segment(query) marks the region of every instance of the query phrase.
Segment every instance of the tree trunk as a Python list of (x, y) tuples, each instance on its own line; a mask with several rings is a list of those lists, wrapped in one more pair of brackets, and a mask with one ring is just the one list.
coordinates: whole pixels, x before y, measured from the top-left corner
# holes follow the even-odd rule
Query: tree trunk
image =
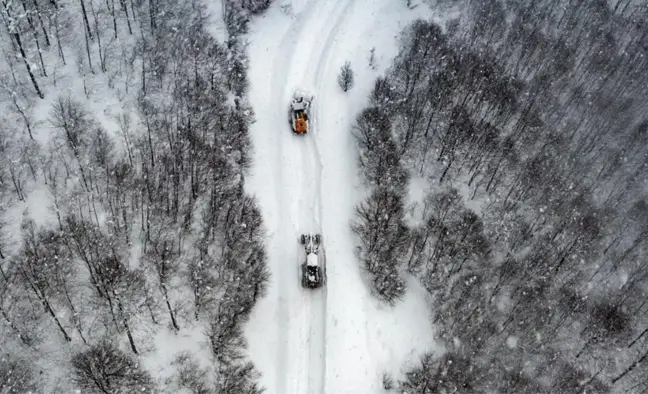
[(100, 296), (102, 295), (101, 293), (103, 293), (105, 297), (108, 302), (112, 320), (118, 332), (122, 332), (117, 322), (117, 319), (115, 314), (113, 302), (112, 297), (102, 291), (100, 291)]
[(648, 334), (648, 328), (645, 328), (642, 333), (636, 338), (628, 345), (628, 348), (630, 348), (645, 335)]
[(136, 347), (132, 334), (132, 333), (128, 324), (128, 320), (124, 313), (123, 307), (120, 299), (118, 298), (117, 297), (117, 302), (120, 314), (122, 318), (123, 323), (126, 330), (127, 336), (128, 337), (130, 346), (132, 350), (135, 354), (139, 354)]
[(18, 103), (17, 99), (15, 94), (11, 94), (14, 105), (21, 116), (22, 117), (26, 127), (28, 131), (29, 136), (32, 141), (34, 141), (34, 139), (30, 122), (24, 111), (22, 109)]
[(151, 305), (151, 298), (147, 291), (146, 299), (145, 303), (148, 311), (150, 315), (151, 319), (154, 324), (158, 325), (157, 318), (156, 320), (155, 314)]
[(75, 308), (70, 295), (67, 287), (63, 281), (63, 291), (66, 298), (66, 301), (70, 310), (72, 314), (72, 319), (76, 329), (83, 342), (87, 345), (88, 343), (83, 333), (81, 324), (81, 320), (78, 313)]
[(616, 377), (611, 380), (611, 383), (614, 384), (619, 380), (632, 371), (639, 365), (645, 362), (648, 358), (648, 351), (646, 351), (640, 359), (636, 361), (628, 367), (620, 374)]
[(17, 178), (16, 175), (15, 169), (13, 164), (10, 164), (9, 167), (10, 171), (10, 175), (16, 192), (20, 201), (25, 201), (25, 197), (23, 193), (21, 184), (20, 179)]
[(150, 25), (152, 30), (154, 30), (157, 28), (156, 17), (156, 13), (157, 15), (156, 9), (155, 0), (149, 0), (149, 7)]
[(452, 152), (451, 157), (440, 178), (439, 183), (440, 184), (442, 183), (453, 162), (454, 160), (454, 152), (453, 154)]
[(41, 65), (41, 72), (42, 76), (47, 77), (47, 74), (44, 62), (42, 55), (41, 49), (40, 48), (40, 44), (37, 35), (35, 35), (34, 38), (34, 40), (36, 44), (38, 54), (40, 63)]
[[(47, 77), (47, 75), (42, 55), (41, 51), (40, 46), (37, 29), (31, 16), (31, 10), (28, 9), (25, 0), (21, 0), (21, 1), (25, 15), (31, 30), (33, 33), (33, 37), (36, 45), (40, 63), (41, 65), (41, 75)], [(41, 24), (42, 26), (42, 19)]]
[(147, 129), (147, 139), (150, 157), (151, 167), (153, 169), (155, 168), (154, 147), (153, 149), (152, 134), (150, 124), (148, 118), (146, 119)]
[(132, 36), (132, 30), (129, 13), (128, 11), (127, 4), (125, 4), (125, 0), (120, 0), (120, 4), (121, 8), (124, 12), (126, 17), (127, 24), (130, 36), (131, 34)]
[(48, 301), (44, 298), (41, 299), (46, 309), (52, 318), (53, 318), (62, 334), (63, 334), (64, 338), (67, 342), (71, 342), (71, 337), (69, 336), (56, 315)]
[(100, 60), (100, 67), (102, 72), (106, 72), (105, 59), (105, 53), (104, 53), (101, 41), (101, 34), (99, 31), (98, 18), (94, 8), (92, 1), (90, 4), (91, 11), (93, 15), (94, 22), (97, 41), (98, 51), (99, 56)]
[(84, 0), (80, 0), (81, 8), (86, 31), (90, 40), (93, 40), (93, 36), (91, 31), (89, 22), (86, 9)]
[(176, 319), (175, 314), (172, 308), (169, 300), (168, 293), (165, 286), (163, 284), (162, 289), (163, 295), (169, 312), (173, 328), (177, 331), (179, 331), (179, 327)]
[(57, 43), (57, 47), (58, 53), (64, 65), (66, 65), (66, 62), (64, 54), (62, 48), (60, 37), (60, 32), (59, 28), (58, 15), (54, 18), (56, 18), (55, 25), (55, 35)]
[(14, 40), (18, 46), (22, 58), (31, 81), (33, 85), (36, 92), (41, 99), (44, 99), (44, 95), (40, 89), (40, 88), (28, 62), (26, 56), (26, 54), (23, 47), (22, 42), (18, 33), (13, 33)]
[[(88, 27), (84, 29), (84, 34), (86, 50), (87, 55), (88, 59), (88, 65), (91, 73), (94, 74), (94, 72), (91, 59), (90, 44), (89, 45), (90, 32), (89, 27)], [(84, 79), (84, 91), (85, 89), (85, 77)], [(87, 91), (86, 94), (87, 96)]]
[(34, 32), (34, 36), (38, 35), (37, 34), (36, 29), (34, 25), (30, 10), (29, 11), (26, 5), (25, 0), (21, 0), (22, 8), (23, 6), (24, 16), (25, 16), (27, 20), (31, 30)]
[(106, 5), (111, 14), (111, 15), (113, 22), (114, 38), (117, 39), (118, 37), (117, 28), (117, 24), (115, 12), (115, 7), (114, 0), (106, 0)]
[(142, 81), (141, 86), (142, 84), (141, 88), (144, 95), (146, 95), (146, 76), (145, 59), (146, 58), (142, 57), (141, 64), (142, 64), (141, 81)]
[(575, 356), (576, 359), (580, 358), (580, 357), (594, 341), (596, 338), (595, 336), (591, 336), (587, 341), (584, 346)]
[(125, 317), (123, 321), (127, 334), (128, 339), (132, 350), (135, 354), (139, 354), (138, 353), (132, 334), (126, 318)]
[(30, 346), (30, 342), (28, 338), (19, 330), (10, 318), (4, 309), (0, 308), (0, 313), (6, 322), (9, 327), (17, 334), (20, 339), (25, 345)]
[(193, 268), (191, 275), (192, 275), (192, 287), (194, 298), (194, 316), (196, 321), (200, 320), (199, 319), (199, 314), (202, 307), (202, 301), (203, 301), (201, 292), (200, 281), (196, 276), (200, 275), (195, 272), (199, 269), (199, 266)]
[(37, 0), (33, 0), (33, 4), (36, 11), (36, 15), (37, 15), (42, 32), (45, 39), (46, 46), (50, 48), (51, 44), (48, 33), (43, 22), (40, 10), (38, 5), (38, 1)]

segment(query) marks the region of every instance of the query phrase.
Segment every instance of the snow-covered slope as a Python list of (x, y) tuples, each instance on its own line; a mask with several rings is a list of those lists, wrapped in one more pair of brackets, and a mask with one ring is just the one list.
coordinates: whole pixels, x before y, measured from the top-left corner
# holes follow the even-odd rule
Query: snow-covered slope
[[(422, 5), (411, 11), (399, 0), (296, 0), (274, 5), (252, 24), (250, 43), (250, 97), (257, 117), (252, 129), (254, 166), (245, 187), (258, 197), (268, 232), (269, 261), (273, 276), (268, 295), (258, 303), (247, 330), (251, 358), (263, 375), (261, 381), (269, 394), (330, 393), (378, 393), (383, 373), (398, 374), (400, 365), (433, 346), (431, 327), (421, 294), (414, 283), (406, 301), (393, 310), (384, 310), (369, 294), (354, 253), (354, 241), (349, 225), (355, 206), (362, 198), (363, 188), (358, 185), (354, 146), (350, 131), (355, 114), (364, 106), (374, 78), (386, 67), (397, 51), (396, 36), (407, 23), (429, 11)], [(328, 286), (317, 290), (302, 290), (299, 279), (299, 266), (305, 256), (297, 237), (306, 232), (322, 233), (328, 264)], [(311, 132), (304, 136), (292, 135), (288, 120), (288, 105), (295, 90), (307, 90), (313, 93)], [(344, 94), (335, 81), (340, 67), (348, 59), (356, 73), (356, 87)], [(368, 66), (368, 56), (374, 46), (378, 66), (375, 71)]]

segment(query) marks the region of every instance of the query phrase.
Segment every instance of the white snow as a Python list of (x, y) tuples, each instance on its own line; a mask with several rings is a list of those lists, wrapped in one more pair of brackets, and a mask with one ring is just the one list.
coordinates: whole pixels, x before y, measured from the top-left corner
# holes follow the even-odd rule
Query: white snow
[(405, 218), (408, 225), (413, 228), (417, 226), (422, 225), (425, 205), (425, 199), (429, 188), (427, 180), (420, 176), (411, 176), (408, 186), (408, 193), (406, 201), (406, 214)]
[(506, 341), (508, 347), (512, 349), (517, 347), (518, 339), (517, 337), (513, 336), (509, 336)]
[[(383, 372), (399, 377), (402, 365), (415, 361), (422, 352), (436, 349), (423, 290), (413, 282), (405, 300), (394, 308), (381, 305), (370, 295), (354, 252), (355, 242), (349, 226), (355, 206), (366, 192), (357, 178), (356, 153), (350, 129), (355, 116), (365, 105), (375, 77), (383, 72), (397, 52), (396, 38), (401, 30), (416, 17), (431, 17), (430, 10), (422, 5), (413, 10), (407, 9), (405, 1), (385, 0), (295, 0), (274, 4), (262, 17), (252, 20), (250, 39), (250, 99), (257, 118), (251, 130), (254, 147), (252, 175), (246, 179), (246, 189), (257, 196), (268, 232), (268, 255), (272, 278), (268, 295), (257, 304), (246, 330), (250, 357), (262, 374), (261, 382), (268, 394), (331, 393), (382, 393), (381, 381)], [(321, 289), (307, 290), (300, 287), (300, 265), (304, 260), (303, 248), (298, 242), (300, 233), (321, 233), (327, 254), (327, 285)], [(289, 126), (288, 110), (294, 90), (308, 90), (314, 94), (311, 110), (311, 132), (304, 136), (294, 136)], [(348, 93), (342, 93), (335, 78), (345, 61), (350, 61), (356, 74), (355, 85)], [(373, 71), (367, 63), (370, 51), (374, 46), (377, 66)]]
[(144, 367), (158, 378), (159, 381), (164, 381), (170, 378), (176, 372), (173, 363), (176, 357), (184, 352), (186, 352), (194, 358), (202, 368), (209, 369), (213, 362), (208, 339), (205, 333), (205, 328), (203, 324), (197, 324), (191, 325), (188, 321), (181, 331), (176, 333), (170, 327), (159, 331), (148, 338), (151, 343), (147, 345), (151, 349), (143, 355), (141, 359)]

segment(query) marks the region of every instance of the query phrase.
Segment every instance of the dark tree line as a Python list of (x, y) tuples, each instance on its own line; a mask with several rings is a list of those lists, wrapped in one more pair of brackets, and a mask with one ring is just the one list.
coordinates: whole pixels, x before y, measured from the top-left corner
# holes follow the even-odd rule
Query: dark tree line
[(356, 208), (356, 218), (352, 224), (352, 230), (360, 239), (359, 257), (371, 280), (371, 289), (383, 300), (393, 303), (405, 294), (405, 283), (402, 277), (404, 262), (409, 240), (409, 231), (404, 223), (405, 210), (403, 197), (408, 180), (408, 174), (401, 164), (396, 145), (392, 138), (390, 119), (376, 107), (370, 107), (359, 114), (353, 132), (360, 151), (359, 162), (364, 181), (372, 190), (370, 196)]
[[(645, 7), (631, 2), (576, 2), (557, 0), (518, 2), (492, 0), (484, 2), (466, 1), (439, 5), (460, 8), (464, 16), (442, 27), (426, 21), (416, 21), (403, 32), (400, 52), (386, 76), (376, 81), (369, 106), (358, 118), (355, 129), (362, 175), (372, 189), (389, 189), (396, 193), (384, 201), (400, 199), (401, 203), (373, 210), (380, 215), (367, 215), (373, 196), (359, 206), (354, 228), (359, 236), (362, 264), (377, 272), (389, 271), (398, 260), (401, 277), (415, 275), (431, 294), (434, 323), (447, 348), (443, 356), (427, 354), (400, 385), (406, 392), (520, 392), (577, 393), (646, 392), (645, 361), (648, 356), (648, 322), (645, 318), (647, 267), (645, 263), (647, 211), (645, 181), (648, 153), (645, 107), (647, 58), (641, 44), (648, 34)], [(407, 233), (405, 251), (390, 260), (372, 259), (379, 267), (368, 264), (365, 255), (382, 241), (391, 246), (402, 231)], [(414, 211), (402, 208), (410, 175), (426, 179), (430, 189)], [(380, 233), (389, 217), (410, 218), (404, 231), (395, 226)]]
[[(11, 75), (0, 77), (0, 93), (12, 122), (0, 127), (0, 345), (8, 354), (1, 359), (0, 374), (12, 374), (16, 378), (0, 388), (12, 393), (49, 388), (62, 393), (76, 389), (91, 393), (153, 392), (189, 389), (197, 393), (261, 393), (256, 369), (245, 357), (243, 327), (257, 300), (264, 296), (269, 278), (263, 239), (263, 223), (255, 200), (243, 192), (244, 177), (250, 165), (248, 128), (254, 114), (247, 101), (246, 27), (253, 14), (264, 11), (270, 1), (225, 1), (223, 17), (229, 37), (221, 43), (207, 33), (208, 14), (202, 2), (107, 0), (56, 1), (28, 0), (3, 3), (0, 13), (8, 35), (0, 39)], [(149, 351), (148, 337), (165, 327), (175, 332), (202, 324), (216, 363), (198, 368), (190, 355), (178, 355), (176, 374), (160, 386), (139, 362), (139, 356)], [(59, 92), (59, 70), (69, 62), (75, 62), (87, 98), (96, 97), (100, 79), (122, 100), (122, 111), (113, 115), (118, 130), (109, 129), (82, 97)], [(49, 198), (50, 223), (25, 212), (20, 234), (9, 234), (5, 214), (39, 190)], [(44, 365), (52, 361), (40, 349), (57, 345), (68, 358), (69, 379), (54, 382)], [(35, 101), (45, 97), (51, 101), (48, 121), (33, 121)], [(43, 371), (44, 379), (32, 378)]]

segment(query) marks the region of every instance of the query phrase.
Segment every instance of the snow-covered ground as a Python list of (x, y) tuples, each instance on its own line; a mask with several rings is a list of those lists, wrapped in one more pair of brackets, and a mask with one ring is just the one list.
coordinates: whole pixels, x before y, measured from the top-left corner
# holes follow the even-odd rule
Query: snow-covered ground
[[(397, 52), (397, 35), (413, 19), (432, 17), (431, 11), (423, 4), (409, 10), (403, 0), (294, 0), (275, 3), (264, 15), (254, 20), (250, 37), (250, 97), (257, 119), (251, 130), (254, 147), (252, 173), (246, 181), (246, 189), (258, 197), (268, 233), (268, 249), (272, 280), (268, 295), (257, 304), (246, 331), (250, 357), (262, 374), (261, 382), (269, 394), (330, 393), (382, 393), (381, 383), (383, 372), (399, 377), (403, 363), (414, 362), (423, 351), (436, 350), (423, 291), (413, 282), (404, 302), (392, 309), (381, 305), (370, 295), (354, 253), (354, 240), (349, 225), (356, 205), (363, 197), (366, 190), (359, 184), (351, 126), (356, 115), (365, 105), (375, 77), (383, 72)], [(297, 237), (304, 232), (321, 233), (327, 256), (328, 281), (326, 288), (310, 291), (301, 288), (299, 277), (300, 264), (305, 256)], [(308, 90), (314, 94), (310, 134), (303, 136), (293, 136), (288, 121), (288, 104), (296, 89)], [(336, 80), (340, 67), (349, 60), (356, 74), (356, 86), (347, 93), (341, 91)], [(368, 60), (371, 48), (375, 48), (376, 70), (370, 68)]]

